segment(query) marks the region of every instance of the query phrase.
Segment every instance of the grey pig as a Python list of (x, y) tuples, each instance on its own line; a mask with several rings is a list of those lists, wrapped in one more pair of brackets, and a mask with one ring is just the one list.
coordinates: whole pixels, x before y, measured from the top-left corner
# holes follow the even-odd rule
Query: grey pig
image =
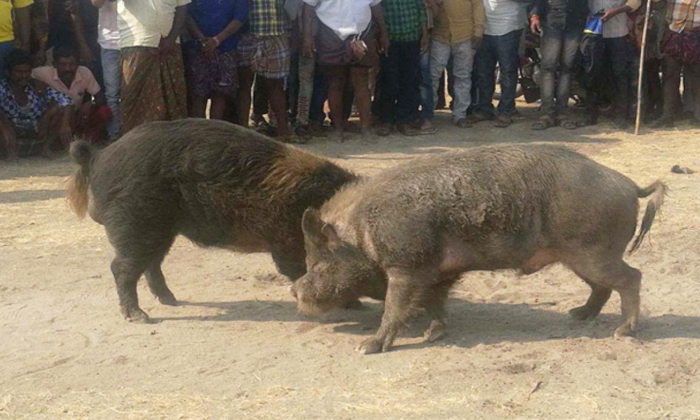
[(346, 186), (318, 210), (308, 208), (303, 217), (308, 272), (290, 287), (301, 313), (315, 315), (365, 296), (386, 300), (380, 328), (374, 336), (362, 342), (358, 349), (365, 354), (387, 351), (402, 327), (423, 307), (432, 320), (425, 337), (431, 342), (445, 335), (445, 302), (449, 290), (462, 273), (474, 270), (518, 269), (527, 275), (553, 263), (560, 262), (572, 270), (592, 288), (591, 296), (584, 305), (569, 311), (572, 317), (582, 320), (596, 318), (614, 290), (621, 295), (623, 323), (613, 331), (615, 337), (633, 335), (639, 316), (641, 272), (623, 262), (623, 255), (636, 230), (639, 198), (651, 196), (640, 230), (631, 250), (639, 247), (662, 203), (666, 188), (660, 181), (642, 189), (625, 176), (566, 148), (541, 145), (505, 145), (482, 147), (419, 158)]

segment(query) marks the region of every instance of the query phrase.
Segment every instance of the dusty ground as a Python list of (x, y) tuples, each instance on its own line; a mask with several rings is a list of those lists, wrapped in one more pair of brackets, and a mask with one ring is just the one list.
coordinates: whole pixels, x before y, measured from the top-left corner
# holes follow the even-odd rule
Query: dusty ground
[(565, 312), (585, 301), (589, 289), (571, 273), (557, 265), (522, 279), (509, 272), (467, 274), (454, 290), (449, 304), (451, 336), (443, 342), (426, 346), (420, 337), (428, 321), (419, 316), (390, 353), (363, 357), (353, 348), (379, 325), (382, 305), (368, 300), (363, 311), (333, 312), (318, 320), (299, 316), (284, 283), (255, 280), (274, 269), (268, 255), (240, 255), (196, 248), (185, 240), (178, 240), (163, 269), (182, 307), (160, 306), (140, 284), (141, 305), (158, 323), (151, 325), (132, 325), (121, 320), (109, 264), (113, 254), (101, 227), (91, 221), (79, 222), (67, 209), (63, 199), (63, 179), (74, 170), (67, 157), (53, 162), (36, 159), (14, 164), (0, 163), (0, 418), (21, 419), (223, 419), (361, 419), (540, 418), (613, 419), (700, 418), (700, 272), (700, 184), (698, 176), (670, 174), (674, 163), (700, 170), (700, 131), (687, 128), (645, 134), (639, 137), (613, 131), (608, 124), (575, 132), (553, 129), (543, 134), (531, 132), (525, 122), (505, 131), (483, 124), (472, 130), (453, 129), (442, 116), (439, 136), (410, 139), (393, 136), (368, 147), (355, 141), (341, 145), (320, 141), (304, 147), (366, 175), (418, 155), (488, 143), (541, 141), (566, 144), (627, 175), (643, 185), (662, 177), (672, 190), (648, 242), (627, 261), (643, 271), (643, 317), (638, 340), (614, 340), (608, 337), (619, 320), (619, 300), (615, 297), (593, 324), (569, 321)]

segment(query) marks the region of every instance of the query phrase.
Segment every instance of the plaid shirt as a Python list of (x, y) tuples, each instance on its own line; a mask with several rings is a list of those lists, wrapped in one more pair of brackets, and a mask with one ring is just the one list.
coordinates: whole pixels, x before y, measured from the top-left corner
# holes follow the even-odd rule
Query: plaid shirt
[(250, 31), (253, 35), (260, 36), (273, 36), (284, 35), (288, 33), (290, 28), (290, 24), (289, 19), (285, 11), (284, 6), (285, 0), (249, 0), (249, 12), (248, 19)]
[(688, 30), (695, 28), (700, 27), (700, 0), (670, 0), (668, 3), (667, 19), (670, 24), (669, 29), (677, 33), (680, 33), (687, 29)]
[(40, 94), (35, 91), (31, 85), (25, 86), (25, 92), (28, 98), (27, 106), (21, 107), (17, 102), (6, 78), (5, 80), (0, 81), (0, 110), (9, 121), (16, 127), (23, 130), (34, 131), (38, 130), (38, 122), (45, 112), (52, 104), (56, 103), (61, 107), (68, 106), (73, 104), (72, 100), (66, 95), (51, 88), (46, 88), (44, 93)]
[(426, 18), (423, 0), (383, 0), (381, 4), (389, 38), (391, 41), (415, 41), (420, 39), (422, 32), (422, 26)]

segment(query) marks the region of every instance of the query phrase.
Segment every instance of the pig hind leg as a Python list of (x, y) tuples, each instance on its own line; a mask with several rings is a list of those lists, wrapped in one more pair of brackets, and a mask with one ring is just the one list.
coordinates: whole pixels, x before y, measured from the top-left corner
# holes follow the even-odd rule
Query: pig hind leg
[(152, 294), (158, 299), (161, 304), (173, 306), (177, 305), (177, 300), (166, 284), (164, 276), (161, 269), (161, 266), (165, 253), (159, 258), (154, 258), (152, 262), (145, 272), (145, 276), (147, 281), (148, 286)]
[(141, 310), (138, 304), (137, 285), (139, 279), (148, 266), (148, 262), (144, 260), (125, 257), (118, 255), (113, 261), (111, 265), (111, 269), (115, 279), (121, 312), (125, 319), (131, 322), (142, 323), (148, 322), (148, 316), (145, 312)]
[(357, 350), (365, 354), (369, 354), (388, 351), (399, 332), (417, 312), (421, 307), (425, 306), (425, 298), (430, 292), (425, 285), (432, 283), (429, 274), (418, 270), (412, 271), (401, 269), (387, 269), (388, 285), (384, 312), (379, 330), (374, 336), (362, 342)]
[(614, 336), (618, 337), (634, 335), (640, 312), (640, 298), (641, 272), (625, 263), (621, 258), (611, 261), (609, 257), (598, 261), (575, 264), (572, 267), (583, 279), (591, 284), (593, 290), (588, 302), (582, 307), (588, 309), (575, 310), (574, 316), (579, 315), (587, 315), (587, 319), (600, 310), (609, 297), (610, 289), (617, 291), (621, 298), (621, 309), (623, 320), (622, 324), (614, 330)]
[(116, 256), (111, 265), (118, 293), (121, 313), (130, 322), (148, 322), (148, 315), (139, 308), (137, 292), (137, 284), (142, 274), (147, 273), (149, 286), (154, 293), (165, 293), (167, 289), (160, 268), (160, 264), (176, 236), (167, 229), (148, 229), (147, 225), (131, 226), (127, 223), (123, 224), (119, 223), (119, 228), (112, 228), (111, 224), (107, 226), (108, 236), (116, 251)]

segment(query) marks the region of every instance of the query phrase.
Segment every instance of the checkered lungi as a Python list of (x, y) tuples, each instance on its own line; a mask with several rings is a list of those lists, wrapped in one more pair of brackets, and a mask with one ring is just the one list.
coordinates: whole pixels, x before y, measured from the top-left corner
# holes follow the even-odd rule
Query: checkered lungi
[(250, 66), (253, 73), (258, 74), (269, 79), (281, 79), (285, 78), (289, 75), (291, 54), (289, 44), (288, 35), (268, 36), (261, 37), (248, 33), (241, 38), (239, 42), (237, 51), (238, 55), (238, 68)]

